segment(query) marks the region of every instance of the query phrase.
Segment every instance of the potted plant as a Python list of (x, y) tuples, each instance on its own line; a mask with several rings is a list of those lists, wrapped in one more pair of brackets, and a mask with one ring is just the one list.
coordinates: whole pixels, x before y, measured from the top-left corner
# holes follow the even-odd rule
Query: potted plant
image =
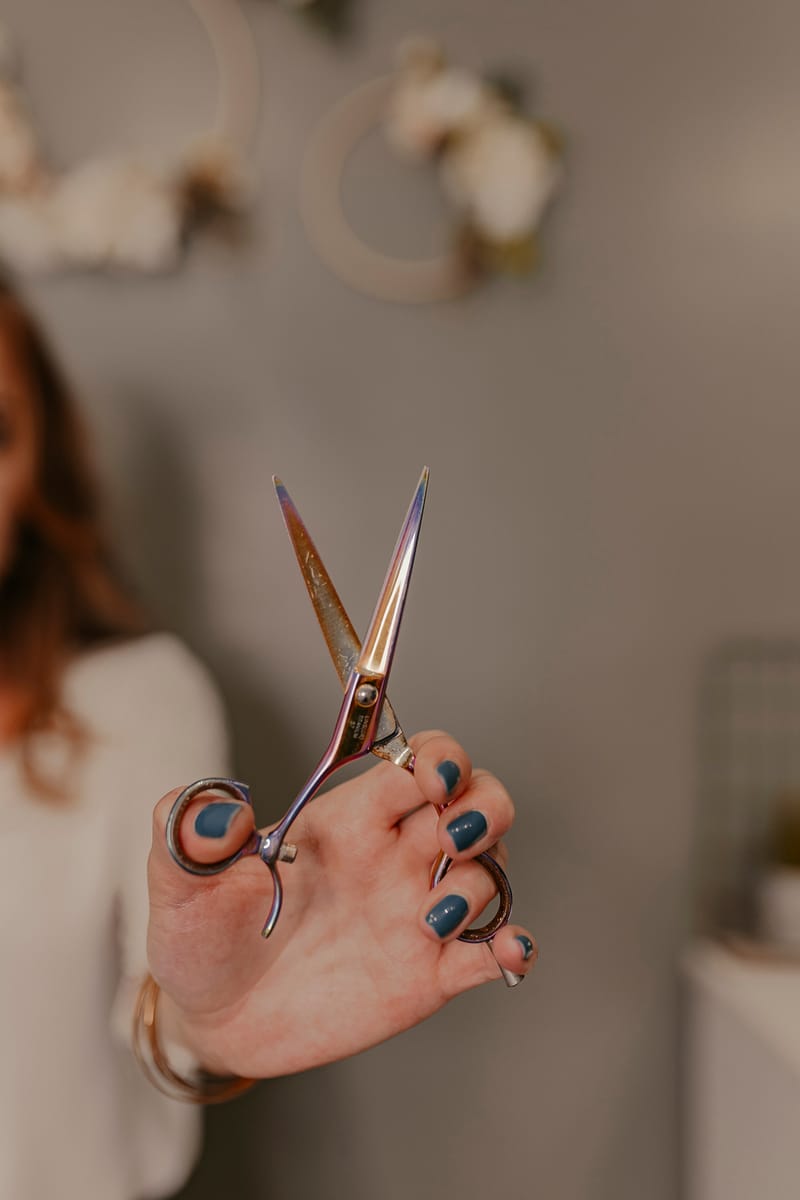
[(800, 794), (782, 797), (776, 808), (768, 844), (768, 858), (759, 889), (760, 934), (766, 941), (800, 951)]

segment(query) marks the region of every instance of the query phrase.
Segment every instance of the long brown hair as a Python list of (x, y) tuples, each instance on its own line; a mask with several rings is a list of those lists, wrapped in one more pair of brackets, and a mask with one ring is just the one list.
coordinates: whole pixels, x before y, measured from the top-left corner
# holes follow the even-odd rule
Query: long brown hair
[(76, 653), (103, 642), (144, 632), (145, 619), (114, 564), (102, 523), (98, 489), (88, 453), (86, 437), (66, 381), (40, 327), (10, 285), (0, 279), (0, 337), (7, 338), (27, 381), (37, 437), (36, 474), (31, 494), (20, 515), (10, 561), (0, 582), (0, 678), (20, 700), (12, 734), (20, 740), (26, 777), (40, 796), (54, 798), (64, 793), (60, 782), (46, 778), (36, 766), (35, 735), (43, 731), (61, 732), (78, 754), (89, 734), (65, 708), (60, 694), (63, 668)]

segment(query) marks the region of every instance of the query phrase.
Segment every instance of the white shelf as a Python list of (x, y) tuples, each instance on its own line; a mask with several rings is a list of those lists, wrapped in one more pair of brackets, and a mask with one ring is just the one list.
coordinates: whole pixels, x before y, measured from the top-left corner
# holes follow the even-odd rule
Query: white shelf
[(695, 944), (687, 953), (684, 960), (685, 973), (693, 986), (701, 990), (734, 1015), (787, 1065), (800, 1075), (800, 964), (774, 962), (754, 957), (744, 957), (713, 941)]
[(741, 956), (716, 943), (698, 943), (686, 953), (683, 969), (689, 985), (685, 1048), (686, 1194), (689, 1200), (799, 1200), (800, 1184), (800, 966)]

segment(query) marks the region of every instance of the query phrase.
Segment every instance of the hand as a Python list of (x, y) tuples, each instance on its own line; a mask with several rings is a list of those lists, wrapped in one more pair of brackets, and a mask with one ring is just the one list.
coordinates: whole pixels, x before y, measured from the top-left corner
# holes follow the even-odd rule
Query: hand
[[(296, 862), (280, 866), (286, 895), (275, 933), (266, 941), (259, 934), (272, 894), (271, 874), (257, 857), (245, 858), (218, 876), (196, 877), (181, 871), (167, 852), (164, 829), (177, 792), (166, 795), (156, 807), (149, 875), (151, 905), (148, 956), (172, 1028), (209, 1071), (264, 1078), (299, 1071), (354, 1054), (422, 1021), (459, 993), (499, 976), (497, 961), (513, 972), (526, 973), (536, 960), (536, 946), (527, 930), (510, 925), (499, 931), (493, 943), (497, 962), (487, 946), (455, 940), (491, 900), (493, 885), (488, 873), (470, 859), (487, 848), (504, 864), (505, 848), (498, 843), (513, 821), (513, 805), (503, 786), (489, 772), (473, 770), (465, 751), (447, 735), (435, 731), (412, 738), (417, 760), (414, 776), (385, 763), (311, 801), (291, 828), (289, 839), (300, 847)], [(198, 862), (213, 862), (232, 854), (252, 833), (254, 818), (249, 805), (228, 806), (228, 798), (200, 796), (185, 812), (179, 836), (188, 854)], [(436, 890), (429, 891), (429, 870), (440, 847), (456, 861)], [(227, 828), (218, 836), (201, 836), (194, 824), (201, 812), (200, 830), (211, 821)], [(446, 829), (457, 819), (461, 851)], [(440, 817), (432, 805), (449, 802)]]

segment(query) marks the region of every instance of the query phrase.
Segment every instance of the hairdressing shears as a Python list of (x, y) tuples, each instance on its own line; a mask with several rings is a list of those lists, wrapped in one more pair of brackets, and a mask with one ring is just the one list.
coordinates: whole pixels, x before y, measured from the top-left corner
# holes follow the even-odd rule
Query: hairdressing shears
[[(190, 802), (202, 791), (219, 790), (251, 805), (250, 789), (235, 780), (213, 778), (199, 780), (180, 792), (167, 821), (167, 843), (173, 859), (186, 870), (197, 875), (219, 874), (247, 855), (258, 855), (271, 871), (274, 889), (271, 905), (262, 930), (264, 938), (273, 932), (281, 910), (284, 894), (277, 862), (293, 862), (298, 848), (284, 840), (293, 822), (325, 781), (340, 767), (369, 753), (414, 773), (414, 755), (385, 693), (417, 547), (428, 482), (428, 469), (424, 468), (405, 520), (366, 636), (362, 645), (306, 528), (284, 486), (277, 478), (273, 479), (285, 524), (321, 629), (345, 693), (330, 742), (321, 759), (281, 820), (267, 834), (256, 831), (238, 852), (213, 864), (197, 864), (184, 851), (178, 833), (182, 816)], [(490, 854), (483, 852), (475, 859), (492, 877), (500, 900), (497, 912), (484, 927), (464, 930), (461, 941), (489, 942), (511, 915), (512, 892), (504, 870)], [(453, 862), (442, 850), (431, 867), (430, 887), (437, 886)], [(503, 976), (511, 987), (519, 978), (502, 968)], [(447, 805), (436, 805), (441, 812)]]

